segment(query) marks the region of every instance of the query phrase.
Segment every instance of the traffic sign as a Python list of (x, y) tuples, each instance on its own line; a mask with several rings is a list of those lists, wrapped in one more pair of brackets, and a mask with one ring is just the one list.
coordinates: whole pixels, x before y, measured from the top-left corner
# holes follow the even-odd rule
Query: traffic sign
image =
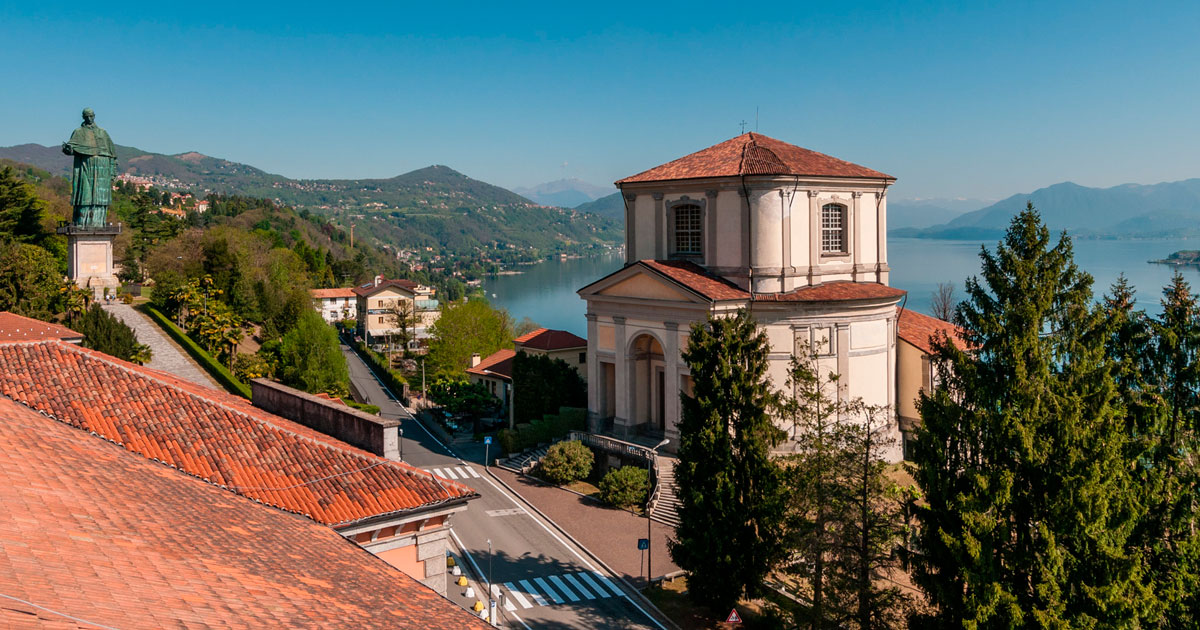
[(484, 444), (489, 446), (492, 442), (492, 437), (490, 436), (485, 436), (484, 439)]
[(649, 544), (650, 542), (648, 538), (638, 538), (638, 550), (645, 550), (649, 549)]
[(725, 623), (741, 623), (742, 621), (736, 610), (737, 609), (732, 609), (729, 615), (725, 621)]

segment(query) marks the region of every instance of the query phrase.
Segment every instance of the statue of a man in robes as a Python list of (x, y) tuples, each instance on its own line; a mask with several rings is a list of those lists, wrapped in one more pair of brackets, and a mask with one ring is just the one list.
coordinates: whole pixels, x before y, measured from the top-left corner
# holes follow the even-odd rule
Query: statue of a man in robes
[(73, 225), (81, 227), (105, 227), (108, 207), (111, 202), (112, 181), (117, 172), (117, 158), (115, 148), (107, 132), (94, 124), (95, 115), (92, 109), (88, 108), (82, 111), (83, 123), (72, 134), (70, 140), (62, 144), (62, 150), (65, 154), (74, 156), (72, 175), (72, 189)]

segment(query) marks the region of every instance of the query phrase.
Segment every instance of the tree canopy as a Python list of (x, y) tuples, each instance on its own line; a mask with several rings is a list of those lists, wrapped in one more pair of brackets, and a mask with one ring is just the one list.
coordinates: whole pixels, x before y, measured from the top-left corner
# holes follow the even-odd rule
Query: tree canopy
[(513, 319), (506, 310), (494, 308), (484, 300), (475, 299), (462, 303), (449, 304), (445, 306), (438, 320), (431, 328), (431, 337), (427, 362), (432, 373), (449, 376), (461, 375), (468, 366), (472, 354), (477, 353), (485, 357), (503, 348), (512, 348), (514, 335)]

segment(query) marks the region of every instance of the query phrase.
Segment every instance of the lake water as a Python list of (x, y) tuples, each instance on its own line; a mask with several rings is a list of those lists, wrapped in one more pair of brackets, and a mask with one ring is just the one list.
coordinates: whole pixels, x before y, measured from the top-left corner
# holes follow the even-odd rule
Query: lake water
[[(519, 268), (526, 273), (485, 279), (482, 286), (493, 304), (506, 308), (517, 318), (528, 317), (543, 327), (567, 330), (581, 336), (586, 336), (585, 304), (575, 291), (622, 267), (623, 256), (616, 253), (598, 257), (546, 262)], [(955, 298), (960, 300), (964, 298), (963, 286), (965, 278), (978, 274), (980, 268), (979, 253), (981, 244), (994, 250), (995, 242), (889, 238), (890, 285), (909, 291), (906, 307), (928, 313), (932, 294), (938, 283), (951, 282), (956, 286)], [(1170, 266), (1149, 264), (1147, 260), (1163, 258), (1178, 250), (1200, 248), (1200, 239), (1149, 239), (1145, 240), (1074, 240), (1075, 259), (1078, 266), (1094, 276), (1096, 296), (1106, 291), (1122, 271), (1136, 288), (1139, 306), (1152, 313), (1158, 313), (1162, 287), (1168, 283), (1174, 268)], [(1200, 271), (1195, 267), (1181, 267), (1184, 277), (1195, 286), (1200, 284)]]

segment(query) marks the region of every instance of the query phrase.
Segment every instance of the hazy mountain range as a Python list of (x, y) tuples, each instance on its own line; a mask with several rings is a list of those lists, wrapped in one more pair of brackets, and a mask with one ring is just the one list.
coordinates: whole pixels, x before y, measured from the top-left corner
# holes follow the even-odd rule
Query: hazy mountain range
[[(301, 209), (330, 215), (347, 222), (370, 219), (374, 225), (365, 237), (403, 248), (437, 246), (448, 252), (468, 252), (485, 248), (529, 250), (549, 253), (616, 244), (621, 241), (622, 225), (597, 215), (536, 203), (511, 191), (469, 177), (441, 164), (384, 179), (337, 180), (333, 179), (291, 179), (242, 164), (193, 152), (167, 156), (120, 145), (116, 146), (122, 172), (149, 178), (157, 187), (185, 189), (202, 195), (206, 193), (234, 194), (274, 200)], [(0, 157), (36, 166), (55, 174), (68, 174), (72, 159), (55, 147), (27, 144), (0, 148)]]
[(1031, 201), (1053, 231), (1068, 230), (1073, 236), (1103, 238), (1141, 238), (1186, 236), (1200, 234), (1200, 178), (1148, 185), (1128, 184), (1105, 188), (1084, 187), (1070, 182), (1059, 183), (1027, 193), (1018, 194), (974, 211), (962, 214), (944, 223), (925, 228), (911, 227), (889, 230), (892, 235), (952, 239), (993, 239), (1002, 235), (1011, 218)]
[(513, 189), (514, 192), (541, 204), (562, 207), (575, 207), (609, 194), (615, 190), (613, 186), (600, 186), (589, 183), (576, 178), (565, 178), (531, 187), (518, 187)]

